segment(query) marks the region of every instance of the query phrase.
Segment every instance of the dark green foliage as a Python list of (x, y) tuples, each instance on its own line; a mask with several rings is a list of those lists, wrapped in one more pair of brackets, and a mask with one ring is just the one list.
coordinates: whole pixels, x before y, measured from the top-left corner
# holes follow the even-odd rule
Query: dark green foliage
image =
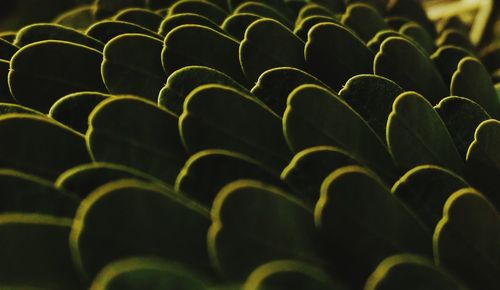
[[(205, 26), (195, 25), (183, 25), (174, 29), (165, 37), (164, 48), (162, 54), (162, 61), (165, 72), (169, 75), (175, 71), (186, 66), (195, 65), (207, 66), (220, 71), (228, 75), (237, 81), (243, 84), (247, 83), (239, 63), (239, 43), (227, 36), (217, 31)], [(210, 47), (217, 47), (217, 50), (210, 49)]]
[(163, 43), (158, 39), (148, 36), (140, 34), (124, 34), (114, 38), (106, 44), (103, 54), (102, 70), (101, 72), (104, 83), (111, 94), (129, 94), (139, 96), (152, 101), (156, 102), (159, 92), (165, 83), (166, 77), (162, 65), (160, 56), (163, 48)]
[(223, 30), (233, 37), (239, 41), (241, 41), (244, 39), (246, 30), (253, 22), (262, 18), (261, 16), (255, 14), (249, 13), (239, 13), (228, 16), (224, 22), (221, 26)]
[(361, 115), (382, 140), (385, 140), (387, 119), (392, 109), (392, 105), (397, 96), (404, 92), (402, 88), (391, 80), (375, 75), (359, 75), (352, 78), (345, 84), (343, 89), (339, 92), (339, 96), (351, 106), (357, 113)]
[(19, 47), (18, 47), (15, 45), (4, 39), (0, 39), (0, 60), (2, 60), (9, 61), (14, 54), (18, 51)]
[(427, 56), (411, 42), (401, 37), (388, 37), (382, 44), (379, 51), (374, 60), (374, 70), (375, 74), (389, 78), (406, 90), (413, 90), (423, 95), (427, 100), (433, 104), (437, 104), (441, 99), (449, 95), (449, 90), (438, 71)]
[(158, 258), (136, 257), (122, 260), (111, 263), (101, 271), (92, 284), (91, 290), (135, 290), (139, 289), (160, 290), (165, 289), (188, 290), (207, 290), (206, 282), (196, 274), (173, 262), (167, 262)]
[[(159, 108), (153, 103), (133, 97), (125, 97), (123, 98), (111, 98), (99, 104), (89, 117), (89, 129), (86, 134), (88, 146), (94, 161), (115, 163), (125, 165), (152, 175), (172, 185), (187, 157), (180, 139), (176, 116), (167, 110)], [(143, 130), (146, 126), (150, 130)]]
[(410, 22), (402, 26), (399, 31), (401, 34), (406, 36), (414, 41), (428, 54), (431, 55), (435, 51), (435, 47), (434, 40), (430, 34), (420, 25), (414, 22)]
[(153, 31), (138, 25), (129, 22), (119, 21), (104, 20), (104, 21), (97, 22), (91, 26), (87, 29), (86, 34), (100, 41), (105, 44), (115, 37), (124, 34), (131, 33), (142, 34), (156, 38), (160, 40), (163, 38)]
[[(351, 32), (345, 28), (337, 24), (329, 23), (321, 23), (316, 25), (309, 31), (308, 38), (305, 49), (305, 54), (308, 70), (328, 85), (335, 90), (339, 90), (346, 81), (351, 77), (360, 74), (372, 72), (373, 53), (366, 47), (362, 40), (357, 37)], [(344, 48), (349, 46), (349, 51)]]
[(211, 2), (199, 0), (182, 0), (178, 1), (170, 7), (167, 17), (178, 14), (191, 13), (201, 15), (211, 20), (215, 23), (219, 25), (223, 22), (227, 15), (226, 11)]
[(64, 13), (58, 16), (53, 22), (57, 24), (63, 25), (68, 27), (80, 30), (85, 30), (94, 23), (95, 19), (94, 10), (94, 5), (84, 5), (75, 8)]
[(405, 254), (389, 257), (380, 263), (370, 277), (365, 286), (364, 290), (387, 290), (398, 289), (403, 283), (407, 290), (418, 290), (422, 289), (431, 290), (467, 290), (466, 286), (459, 282), (448, 273), (432, 264), (430, 260), (420, 256)]
[[(430, 233), (422, 225), (412, 212), (406, 207), (370, 172), (360, 167), (351, 166), (341, 168), (335, 171), (326, 178), (321, 187), (321, 196), (316, 206), (315, 213), (315, 223), (323, 237), (323, 242), (335, 272), (349, 281), (351, 285), (358, 285), (364, 283), (373, 269), (386, 257), (403, 252), (408, 252), (427, 256), (431, 255)], [(357, 251), (351, 251), (353, 247)]]
[(118, 21), (123, 21), (133, 23), (139, 25), (152, 31), (158, 31), (160, 25), (163, 20), (163, 17), (156, 13), (152, 11), (147, 9), (137, 8), (130, 8), (121, 11), (112, 18)]
[(296, 36), (284, 26), (276, 21), (268, 19), (262, 19), (254, 22), (247, 28), (244, 39), (240, 44), (239, 53), (241, 67), (248, 80), (252, 82), (256, 82), (261, 74), (267, 70), (278, 67), (292, 67), (301, 69), (305, 67), (304, 52), (304, 42)]
[(244, 155), (224, 150), (205, 150), (193, 155), (186, 163), (184, 167), (178, 176), (175, 184), (175, 188), (178, 192), (186, 194), (203, 204), (210, 207), (215, 197), (222, 187), (231, 182), (241, 179), (253, 179), (283, 187), (278, 177), (262, 164)]
[[(218, 271), (229, 280), (240, 280), (246, 277), (255, 268), (269, 261), (280, 259), (295, 259), (316, 264), (320, 263), (318, 256), (316, 244), (316, 235), (314, 227), (312, 210), (291, 196), (274, 187), (255, 181), (243, 180), (228, 184), (218, 194), (212, 207), (212, 223), (208, 235), (208, 248), (212, 262)], [(275, 215), (278, 211), (281, 215)], [(242, 212), (248, 213), (243, 216)]]
[(56, 189), (51, 182), (35, 176), (25, 174), (17, 171), (4, 169), (0, 171), (0, 214), (12, 213), (16, 212), (30, 214), (46, 214), (60, 217), (73, 218), (79, 203), (79, 199), (74, 195), (62, 190)]
[(98, 51), (85, 46), (63, 41), (50, 40), (31, 44), (20, 49), (11, 60), (9, 78), (9, 84), (12, 95), (19, 103), (44, 112), (48, 112), (53, 103), (68, 94), (81, 91), (90, 91), (107, 92), (102, 80), (100, 73), (102, 54)]
[(327, 145), (338, 147), (350, 153), (350, 155), (382, 176), (385, 181), (391, 182), (395, 176), (396, 171), (390, 156), (383, 142), (362, 118), (348, 105), (336, 95), (321, 87), (314, 85), (303, 85), (292, 92), (288, 99), (288, 105), (283, 118), (284, 132), (288, 143), (293, 151), (297, 152), (314, 146)]
[(123, 179), (133, 179), (152, 182), (154, 178), (136, 170), (122, 165), (107, 163), (93, 162), (95, 163), (84, 164), (70, 169), (62, 173), (55, 182), (55, 186), (60, 189), (76, 194), (81, 198), (85, 198), (92, 192), (105, 184)]
[(50, 117), (83, 134), (85, 134), (88, 128), (88, 118), (93, 109), (101, 102), (107, 99), (110, 95), (94, 92), (78, 92), (63, 97), (53, 104), (48, 114)]
[(299, 69), (291, 67), (280, 67), (268, 70), (261, 74), (257, 82), (251, 92), (277, 114), (281, 117), (284, 113), (287, 105), (287, 99), (290, 93), (296, 88), (304, 84), (315, 84), (326, 88), (327, 86), (313, 76)]
[(347, 153), (339, 148), (328, 146), (318, 146), (302, 150), (296, 154), (290, 163), (281, 174), (281, 179), (300, 194), (301, 199), (311, 204), (315, 204), (319, 198), (321, 185), (327, 176), (332, 172), (342, 167), (352, 165), (358, 165), (359, 163)]
[[(8, 114), (0, 117), (0, 136), (9, 136), (0, 142), (0, 152), (4, 152), (0, 155), (0, 167), (13, 169), (45, 178), (49, 180), (55, 180), (59, 174), (65, 170), (77, 165), (89, 162), (90, 160), (85, 144), (85, 140), (82, 135), (56, 122), (44, 117), (34, 115), (20, 114)], [(23, 132), (31, 132), (27, 135)]]
[(438, 113), (445, 124), (454, 142), (457, 149), (463, 160), (465, 160), (470, 145), (474, 140), (474, 134), (479, 124), (491, 118), (482, 107), (470, 99), (459, 97), (446, 97), (434, 108)]
[(500, 99), (497, 95), (494, 86), (488, 73), (480, 61), (472, 57), (466, 57), (459, 62), (456, 72), (453, 75), (451, 82), (451, 94), (457, 96), (466, 97), (476, 102), (480, 105), (494, 118), (500, 118)]
[(182, 14), (177, 14), (166, 17), (162, 22), (159, 27), (159, 34), (166, 36), (169, 32), (178, 27), (182, 25), (193, 24), (207, 27), (222, 33), (224, 32), (218, 25), (208, 18), (204, 16), (196, 14), (188, 13), (184, 13)]
[(56, 24), (34, 24), (25, 27), (18, 32), (14, 44), (20, 47), (22, 47), (35, 42), (47, 40), (58, 40), (70, 42), (77, 44), (79, 44), (102, 51), (104, 44), (98, 40), (79, 31)]
[(364, 4), (354, 4), (348, 6), (346, 11), (341, 20), (342, 24), (356, 32), (356, 33), (363, 41), (367, 42), (374, 37), (377, 32), (384, 30), (389, 29), (389, 27), (377, 10), (368, 5)]
[(254, 14), (266, 18), (274, 19), (284, 25), (290, 27), (292, 26), (291, 22), (279, 11), (272, 7), (267, 5), (265, 1), (261, 2), (247, 1), (240, 5), (233, 11), (234, 14), (238, 14), (247, 13)]
[(95, 9), (94, 10), (94, 14), (97, 19), (101, 19), (109, 17), (113, 15), (117, 12), (125, 8), (134, 7), (145, 7), (148, 1), (149, 0), (123, 0), (119, 1), (113, 0), (94, 0)]
[(308, 37), (308, 33), (312, 27), (313, 27), (317, 24), (322, 23), (339, 23), (339, 21), (334, 18), (330, 16), (310, 16), (303, 19), (298, 23), (296, 25), (294, 31), (295, 34), (305, 42), (307, 42)]
[(392, 189), (392, 193), (405, 203), (406, 205), (414, 211), (425, 225), (429, 231), (433, 231), (442, 216), (442, 210), (446, 201), (452, 194), (458, 190), (469, 186), (465, 180), (448, 170), (437, 166), (423, 165), (414, 168), (410, 170), (396, 182)]
[[(272, 171), (279, 173), (286, 165), (291, 158), (291, 154), (283, 137), (281, 119), (257, 100), (241, 92), (229, 87), (218, 85), (205, 85), (194, 90), (186, 99), (183, 113), (180, 118), (179, 123), (182, 139), (188, 151), (192, 154), (202, 150), (216, 148), (224, 149), (244, 154), (270, 167)], [(241, 114), (247, 114), (253, 118), (240, 118)]]
[(443, 79), (447, 85), (450, 85), (453, 75), (457, 69), (459, 63), (463, 58), (468, 57), (473, 55), (471, 53), (459, 47), (455, 46), (441, 46), (431, 55), (431, 59), (434, 64), (440, 72)]
[(346, 289), (342, 283), (334, 280), (322, 269), (302, 262), (291, 260), (280, 260), (265, 264), (254, 270), (249, 276), (242, 289), (247, 290), (269, 289), (282, 290), (293, 289), (297, 287), (301, 289), (320, 290), (339, 290)]
[(500, 209), (500, 197), (498, 190), (500, 183), (498, 176), (500, 172), (499, 162), (500, 158), (500, 152), (498, 149), (500, 145), (500, 122), (497, 120), (488, 120), (481, 123), (475, 131), (474, 140), (468, 149), (466, 161), (467, 177), (473, 186), (479, 189), (482, 193), (486, 194), (497, 209)]
[(440, 17), (433, 5), (451, 5), (448, 1), (390, 0), (0, 0), (0, 289), (11, 290), (397, 290), (498, 290), (500, 267), (500, 120), (500, 76), (500, 47), (493, 35), (498, 11), (496, 3), (482, 40), (478, 35), (482, 15)]
[(400, 95), (395, 101), (393, 105), (393, 110), (389, 116), (387, 128), (387, 144), (394, 160), (399, 168), (404, 171), (409, 170), (419, 165), (428, 164), (436, 165), (444, 167), (458, 174), (464, 173), (464, 164), (445, 125), (430, 103), (423, 97), (417, 93), (413, 92), (408, 92)]
[(178, 115), (182, 115), (184, 101), (191, 91), (203, 85), (210, 84), (218, 84), (231, 87), (244, 93), (249, 91), (225, 74), (209, 67), (197, 66), (187, 66), (172, 73), (167, 80), (158, 97), (158, 102), (159, 106), (163, 107)]
[(0, 258), (2, 262), (0, 266), (0, 284), (5, 285), (10, 289), (47, 289), (62, 290), (73, 289), (77, 290), (84, 289), (79, 283), (79, 279), (73, 266), (68, 241), (72, 220), (68, 218), (63, 218), (47, 215), (11, 213), (0, 215)]
[(87, 279), (91, 279), (110, 262), (121, 259), (137, 256), (153, 256), (162, 257), (180, 262), (205, 272), (210, 272), (209, 267), (208, 255), (205, 244), (206, 233), (210, 224), (208, 211), (191, 201), (169, 190), (132, 180), (121, 180), (101, 187), (91, 193), (82, 203), (75, 218), (71, 233), (70, 244), (76, 264), (81, 272)]
[(0, 59), (0, 98), (1, 102), (14, 103), (15, 101), (11, 94), (10, 89), (8, 83), (8, 77), (10, 66), (10, 62), (5, 60)]
[(492, 290), (496, 289), (500, 282), (498, 274), (500, 270), (500, 217), (497, 210), (483, 196), (473, 189), (463, 189), (453, 194), (445, 204), (443, 217), (437, 226), (433, 238), (434, 254), (436, 265), (447, 268), (452, 273), (459, 277), (473, 289), (479, 289)]

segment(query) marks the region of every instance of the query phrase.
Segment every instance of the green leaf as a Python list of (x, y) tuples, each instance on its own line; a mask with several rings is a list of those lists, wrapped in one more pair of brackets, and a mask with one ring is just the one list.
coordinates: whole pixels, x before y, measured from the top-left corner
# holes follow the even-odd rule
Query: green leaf
[(460, 175), (464, 172), (464, 164), (444, 123), (432, 106), (424, 97), (417, 93), (413, 92), (406, 92), (397, 97), (387, 123), (387, 144), (394, 160), (398, 167), (403, 171), (407, 171), (417, 166), (426, 164), (442, 166)]
[(390, 28), (378, 11), (370, 6), (365, 4), (353, 4), (348, 6), (346, 11), (344, 15), (342, 16), (341, 21), (343, 25), (355, 31), (358, 36), (365, 42), (367, 42), (371, 39), (380, 31), (385, 30)]
[(177, 192), (186, 194), (210, 208), (216, 195), (226, 184), (241, 179), (253, 179), (272, 184), (279, 187), (286, 188), (277, 176), (262, 164), (244, 155), (229, 151), (212, 149), (201, 151), (191, 156), (178, 176), (175, 183), (175, 188)]
[(315, 204), (319, 198), (321, 185), (325, 178), (332, 172), (342, 167), (352, 165), (356, 165), (359, 163), (351, 157), (348, 153), (335, 147), (327, 146), (318, 146), (305, 149), (297, 153), (287, 167), (281, 172), (281, 179), (300, 194), (301, 199), (311, 204)]
[(439, 72), (427, 56), (411, 42), (401, 37), (388, 37), (382, 44), (379, 51), (374, 60), (374, 70), (375, 74), (389, 78), (397, 83), (406, 90), (413, 90), (423, 95), (427, 100), (433, 104), (437, 104), (441, 99), (449, 95), (449, 91)]
[(73, 223), (70, 239), (70, 243), (75, 263), (83, 276), (88, 280), (92, 278), (109, 263), (117, 260), (138, 256), (151, 256), (184, 263), (200, 271), (210, 273), (210, 269), (206, 247), (206, 234), (210, 224), (208, 211), (197, 204), (169, 190), (131, 180), (123, 180), (105, 185), (92, 192), (80, 205)]
[[(198, 25), (182, 25), (169, 32), (164, 41), (164, 48), (162, 54), (162, 61), (165, 72), (168, 76), (175, 71), (186, 66), (195, 65), (206, 66), (220, 71), (228, 75), (238, 82), (245, 85), (248, 83), (242, 72), (239, 61), (239, 43), (233, 39), (217, 31), (207, 27)], [(217, 50), (208, 49), (212, 47), (217, 47)]]
[(311, 209), (289, 195), (276, 188), (256, 181), (240, 180), (227, 185), (220, 191), (215, 200), (211, 211), (212, 215), (212, 225), (208, 233), (208, 247), (210, 256), (215, 267), (227, 280), (240, 280), (246, 277), (254, 268), (272, 260), (283, 259), (295, 259), (316, 264), (321, 264), (318, 257), (313, 218)]
[(92, 192), (105, 184), (123, 179), (134, 179), (146, 182), (157, 182), (154, 178), (146, 174), (125, 166), (117, 164), (94, 162), (93, 163), (85, 164), (71, 168), (61, 174), (54, 183), (57, 188), (62, 189), (75, 194), (81, 198), (85, 198)]
[(0, 100), (1, 102), (14, 103), (17, 101), (12, 97), (8, 83), (8, 76), (10, 68), (10, 62), (2, 59), (0, 59)]
[(227, 17), (221, 26), (223, 30), (233, 37), (239, 41), (241, 41), (244, 39), (246, 30), (253, 22), (257, 20), (262, 19), (262, 17), (258, 15), (249, 13), (237, 13), (239, 14), (234, 14)]
[(430, 165), (421, 165), (410, 170), (395, 183), (391, 191), (396, 196), (417, 214), (420, 219), (426, 226), (430, 232), (432, 232), (442, 216), (442, 210), (447, 200), (455, 191), (468, 186), (465, 180), (452, 172), (441, 167)]
[(305, 42), (307, 42), (308, 38), (308, 34), (311, 28), (320, 23), (339, 23), (339, 21), (331, 16), (323, 16), (321, 15), (317, 16), (313, 15), (305, 18), (300, 21), (300, 22), (296, 24), (294, 31), (295, 34)]
[(347, 152), (354, 158), (363, 164), (365, 164), (382, 176), (385, 181), (392, 182), (395, 176), (395, 168), (388, 152), (382, 141), (363, 119), (348, 105), (336, 95), (325, 89), (315, 85), (303, 85), (292, 92), (288, 98), (288, 104), (283, 119), (284, 134), (289, 145), (293, 152), (297, 152), (301, 150), (316, 146), (327, 145), (338, 147)]
[(296, 36), (287, 28), (278, 22), (270, 19), (262, 19), (254, 22), (247, 28), (244, 40), (240, 43), (239, 52), (240, 63), (244, 73), (249, 81), (256, 82), (261, 74), (270, 69), (278, 67), (293, 67), (301, 69), (305, 67), (304, 52), (304, 42)]
[[(309, 31), (308, 38), (305, 48), (305, 56), (309, 71), (336, 91), (351, 77), (360, 74), (372, 72), (373, 53), (366, 47), (362, 40), (345, 28), (339, 25), (332, 23), (321, 23), (316, 25)], [(349, 47), (349, 49), (344, 48)]]
[(468, 35), (466, 33), (453, 29), (447, 29), (442, 31), (440, 36), (436, 40), (436, 44), (439, 46), (443, 46), (450, 45), (457, 46), (464, 49), (468, 51), (472, 54), (475, 54), (476, 50), (475, 46), (471, 42)]
[(466, 163), (467, 177), (470, 183), (488, 197), (495, 206), (500, 210), (500, 196), (497, 189), (500, 188), (500, 181), (498, 177), (500, 173), (500, 153), (498, 149), (500, 145), (500, 121), (496, 120), (488, 120), (481, 123), (475, 131), (474, 140), (470, 146), (467, 154)]
[(474, 140), (474, 134), (480, 123), (491, 118), (484, 109), (472, 100), (460, 97), (447, 97), (442, 100), (435, 108), (446, 126), (462, 159), (466, 159), (467, 152), (470, 145)]
[(51, 118), (83, 134), (85, 134), (88, 128), (88, 118), (93, 109), (101, 102), (112, 96), (96, 92), (78, 92), (63, 97), (54, 103), (48, 114)]
[(436, 31), (434, 23), (429, 19), (421, 1), (415, 0), (396, 0), (389, 3), (388, 2), (387, 11), (389, 15), (403, 17), (418, 23), (428, 31), (431, 35), (431, 36), (435, 37)]
[(278, 67), (266, 71), (262, 73), (254, 87), (252, 89), (252, 93), (278, 115), (281, 116), (284, 114), (286, 108), (287, 98), (292, 91), (299, 86), (305, 84), (315, 84), (326, 88), (328, 87), (315, 77), (300, 69), (289, 67)]
[(17, 34), (14, 44), (21, 47), (40, 41), (49, 40), (58, 40), (70, 42), (86, 46), (100, 51), (104, 48), (104, 44), (98, 40), (81, 32), (74, 29), (57, 24), (47, 23), (38, 23), (23, 27)]
[(315, 220), (316, 226), (322, 235), (325, 247), (334, 272), (351, 282), (351, 285), (361, 286), (366, 279), (376, 266), (386, 257), (403, 252), (407, 252), (429, 256), (431, 255), (430, 235), (413, 213), (402, 204), (372, 173), (358, 166), (350, 166), (336, 170), (327, 177), (321, 186), (321, 196), (316, 206), (315, 213)]
[(1, 39), (0, 37), (0, 60), (2, 60), (9, 61), (12, 57), (19, 49), (19, 47), (15, 45), (4, 39)]
[(97, 19), (101, 19), (105, 18), (110, 17), (119, 11), (126, 8), (137, 7), (146, 7), (148, 0), (122, 0), (118, 1), (114, 0), (94, 0), (95, 9), (94, 14)]
[(44, 114), (40, 112), (24, 106), (12, 103), (0, 103), (0, 115), (5, 115), (14, 113), (38, 115), (38, 116), (45, 117), (45, 115)]
[(18, 214), (12, 213), (0, 215), (0, 261), (0, 284), (7, 289), (52, 289), (56, 290), (79, 289), (83, 288), (74, 269), (68, 245), (68, 239), (70, 231), (71, 219), (35, 214)]
[(172, 185), (187, 157), (185, 151), (180, 141), (179, 132), (177, 124), (177, 117), (170, 112), (158, 107), (153, 103), (134, 97), (124, 97), (122, 98), (112, 98), (101, 103), (95, 108), (89, 118), (89, 129), (86, 135), (89, 149), (95, 161), (121, 164), (144, 172), (154, 176)]
[(427, 259), (419, 256), (408, 254), (402, 254), (389, 257), (382, 261), (371, 275), (368, 280), (365, 286), (364, 290), (385, 290), (400, 289), (401, 285), (405, 285), (405, 289), (412, 290), (418, 290), (422, 289), (431, 290), (467, 290), (467, 288), (444, 270), (437, 267)]
[(196, 14), (188, 13), (184, 13), (182, 14), (177, 14), (166, 17), (160, 25), (159, 32), (160, 35), (165, 36), (171, 31), (180, 26), (183, 25), (191, 24), (203, 26), (210, 28), (219, 32), (224, 33), (224, 32), (218, 25), (208, 18), (204, 16)]
[(50, 180), (55, 180), (60, 173), (67, 169), (90, 161), (89, 155), (85, 146), (85, 140), (82, 135), (56, 122), (44, 117), (32, 115), (20, 114), (8, 114), (0, 117), (0, 136), (5, 136), (0, 144), (0, 167), (12, 169), (41, 177)]
[(211, 84), (218, 84), (231, 87), (245, 93), (250, 94), (247, 89), (242, 86), (225, 74), (212, 68), (200, 66), (186, 66), (172, 73), (167, 80), (165, 85), (158, 96), (158, 102), (159, 106), (163, 107), (173, 112), (178, 115), (182, 114), (184, 101), (191, 91), (202, 85)]
[(296, 26), (303, 21), (308, 18), (314, 16), (322, 16), (334, 18), (336, 16), (335, 15), (332, 11), (325, 7), (321, 5), (314, 3), (308, 3), (303, 6), (300, 10), (298, 16), (296, 17), (295, 26)]
[(158, 290), (166, 289), (187, 290), (207, 290), (206, 283), (204, 279), (180, 265), (169, 261), (169, 262), (157, 258), (141, 257), (137, 257), (128, 259), (116, 261), (108, 265), (100, 272), (91, 285), (90, 289), (95, 290), (135, 290), (139, 289)]
[(148, 36), (140, 34), (124, 34), (114, 38), (107, 43), (103, 52), (102, 73), (102, 78), (109, 92), (113, 94), (129, 94), (139, 96), (152, 101), (156, 102), (158, 95), (166, 80), (166, 78), (161, 61), (161, 54), (163, 47), (163, 43), (158, 39)]
[(252, 290), (271, 289), (280, 290), (300, 288), (300, 289), (321, 290), (347, 289), (339, 282), (333, 279), (322, 269), (299, 261), (289, 260), (279, 260), (267, 263), (257, 268), (250, 274), (242, 288), (242, 290)]
[(6, 40), (8, 42), (12, 43), (15, 39), (17, 32), (15, 31), (3, 31), (1, 32), (0, 33), (0, 39)]
[(435, 230), (433, 240), (435, 263), (439, 266), (447, 269), (468, 284), (471, 288), (476, 289), (492, 290), (497, 289), (500, 284), (500, 278), (498, 274), (500, 270), (500, 216), (492, 204), (476, 191), (470, 188), (466, 188), (455, 193), (448, 199), (445, 206), (443, 216)]
[(346, 5), (357, 4), (355, 3), (365, 4), (370, 6), (375, 9), (381, 14), (385, 14), (386, 12), (387, 1), (385, 0), (345, 0)]
[(457, 69), (459, 62), (464, 58), (472, 55), (471, 53), (459, 47), (455, 46), (441, 46), (431, 55), (431, 59), (434, 64), (440, 72), (442, 77), (446, 84), (450, 85), (453, 75)]
[(259, 1), (245, 1), (234, 10), (232, 14), (240, 14), (247, 13), (257, 15), (263, 18), (273, 19), (279, 22), (283, 25), (289, 28), (293, 27), (292, 23), (287, 19), (285, 15), (280, 12), (284, 12), (284, 10), (280, 11), (267, 4), (267, 1), (257, 2)]
[(68, 94), (81, 91), (88, 91), (107, 92), (101, 77), (100, 68), (102, 55), (99, 51), (80, 45), (62, 41), (51, 40), (28, 45), (19, 50), (13, 57), (10, 65), (9, 82), (12, 95), (21, 104), (43, 112), (48, 112), (53, 103)]
[(397, 96), (404, 92), (402, 88), (394, 82), (386, 78), (374, 75), (360, 75), (350, 78), (338, 95), (353, 108), (373, 129), (380, 139), (385, 140), (387, 119), (392, 109), (392, 105)]
[(326, 8), (335, 13), (340, 13), (345, 10), (345, 7), (344, 2), (346, 1), (340, 0), (309, 0), (309, 2), (318, 4)]
[(96, 21), (94, 13), (95, 7), (94, 5), (81, 5), (83, 6), (78, 6), (72, 9), (65, 12), (57, 17), (53, 22), (53, 23), (79, 30), (86, 30), (90, 26)]
[(80, 201), (77, 197), (67, 192), (55, 188), (51, 182), (40, 178), (17, 171), (6, 169), (0, 169), (0, 211), (2, 214), (9, 213), (46, 214), (61, 217), (73, 218)]
[(162, 40), (164, 38), (155, 32), (141, 26), (128, 22), (121, 21), (103, 20), (95, 23), (87, 29), (86, 34), (100, 41), (105, 44), (114, 38), (120, 35), (129, 33), (142, 34)]
[(396, 31), (392, 30), (382, 30), (378, 32), (377, 33), (369, 42), (368, 40), (367, 45), (372, 52), (374, 53), (378, 53), (383, 42), (387, 39), (391, 37), (400, 37), (404, 38), (404, 36), (400, 33)]
[(177, 14), (191, 13), (201, 15), (211, 20), (215, 23), (219, 25), (223, 22), (228, 13), (218, 6), (208, 1), (196, 0), (181, 0), (175, 2), (170, 6), (169, 11), (167, 17)]
[(459, 62), (458, 67), (451, 80), (451, 94), (454, 95), (468, 98), (476, 102), (480, 105), (494, 118), (500, 118), (500, 99), (497, 95), (489, 74), (480, 61), (472, 57), (466, 57)]
[(129, 8), (119, 11), (113, 18), (113, 20), (133, 23), (139, 25), (152, 31), (158, 31), (160, 25), (163, 20), (163, 17), (156, 13), (150, 10), (142, 8)]
[(426, 54), (431, 55), (435, 50), (434, 38), (429, 34), (429, 32), (416, 22), (411, 22), (402, 26), (399, 31), (403, 35), (412, 40), (421, 47)]
[[(192, 154), (202, 150), (217, 148), (241, 153), (266, 165), (274, 172), (279, 173), (285, 166), (291, 158), (291, 154), (288, 148), (282, 133), (281, 119), (270, 110), (255, 99), (239, 91), (229, 87), (218, 85), (205, 85), (194, 90), (187, 98), (184, 104), (184, 111), (179, 120), (179, 125), (183, 141), (188, 151)], [(241, 118), (244, 114), (248, 118)]]

